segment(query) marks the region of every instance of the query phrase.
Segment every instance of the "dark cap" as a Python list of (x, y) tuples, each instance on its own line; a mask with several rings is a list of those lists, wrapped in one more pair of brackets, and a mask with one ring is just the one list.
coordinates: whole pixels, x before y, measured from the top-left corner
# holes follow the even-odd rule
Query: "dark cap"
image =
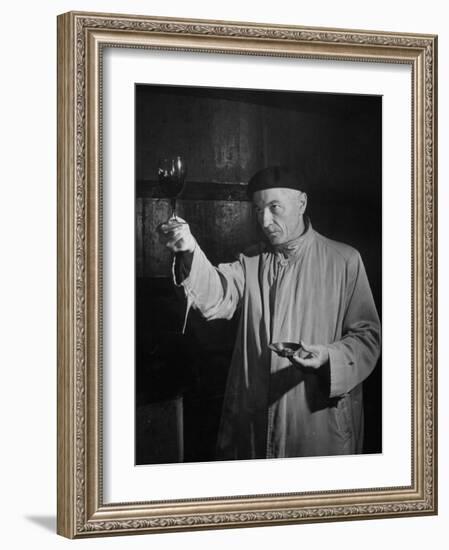
[(306, 191), (307, 189), (306, 180), (304, 174), (296, 170), (294, 171), (286, 167), (278, 166), (271, 166), (258, 171), (249, 181), (247, 187), (247, 195), (251, 198), (256, 191), (272, 188), (289, 188), (302, 191)]

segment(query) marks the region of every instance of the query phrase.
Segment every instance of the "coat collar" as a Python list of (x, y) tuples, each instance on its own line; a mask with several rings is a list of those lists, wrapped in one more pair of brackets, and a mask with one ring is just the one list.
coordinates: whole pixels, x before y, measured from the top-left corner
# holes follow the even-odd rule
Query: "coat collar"
[(285, 243), (278, 245), (272, 246), (271, 250), (280, 261), (292, 261), (299, 257), (301, 253), (312, 238), (313, 234), (313, 229), (309, 217), (304, 217), (305, 225), (305, 230), (300, 236)]

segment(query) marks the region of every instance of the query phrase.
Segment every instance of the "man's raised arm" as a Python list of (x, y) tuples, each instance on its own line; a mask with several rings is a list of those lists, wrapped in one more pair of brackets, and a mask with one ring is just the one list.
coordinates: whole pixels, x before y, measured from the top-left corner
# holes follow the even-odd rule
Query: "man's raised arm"
[(184, 288), (189, 304), (200, 311), (207, 320), (218, 319), (231, 319), (239, 304), (243, 294), (245, 283), (244, 270), (240, 261), (224, 264), (214, 267), (207, 258), (192, 235), (189, 226), (185, 221), (178, 218), (178, 221), (171, 221), (158, 227), (161, 242), (175, 254), (173, 265), (173, 275), (175, 284)]

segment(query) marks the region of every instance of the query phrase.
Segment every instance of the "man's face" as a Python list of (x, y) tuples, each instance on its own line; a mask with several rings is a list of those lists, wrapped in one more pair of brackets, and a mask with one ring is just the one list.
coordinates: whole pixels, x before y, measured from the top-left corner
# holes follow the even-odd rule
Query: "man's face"
[(255, 208), (258, 221), (267, 237), (272, 245), (277, 245), (285, 243), (300, 236), (304, 229), (303, 214), (305, 210), (307, 202), (307, 198), (306, 194), (299, 191), (287, 188), (272, 188), (270, 189), (256, 191), (253, 196), (253, 203)]

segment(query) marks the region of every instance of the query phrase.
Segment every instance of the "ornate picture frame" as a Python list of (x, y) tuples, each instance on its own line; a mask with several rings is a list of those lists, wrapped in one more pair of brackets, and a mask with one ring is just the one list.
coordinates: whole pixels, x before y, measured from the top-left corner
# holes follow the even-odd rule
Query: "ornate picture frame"
[[(58, 515), (57, 532), (69, 538), (328, 521), (426, 515), (437, 513), (437, 231), (437, 36), (429, 35), (314, 28), (291, 26), (92, 13), (72, 12), (58, 16)], [(107, 48), (263, 57), (323, 60), (330, 62), (377, 63), (408, 66), (411, 70), (411, 226), (409, 230), (411, 245), (411, 311), (403, 312), (411, 321), (410, 386), (411, 408), (410, 484), (397, 486), (274, 493), (262, 490), (257, 494), (155, 499), (150, 487), (145, 501), (106, 502), (104, 498), (103, 377), (105, 368), (103, 350), (103, 241), (104, 237), (103, 208), (103, 55)]]

